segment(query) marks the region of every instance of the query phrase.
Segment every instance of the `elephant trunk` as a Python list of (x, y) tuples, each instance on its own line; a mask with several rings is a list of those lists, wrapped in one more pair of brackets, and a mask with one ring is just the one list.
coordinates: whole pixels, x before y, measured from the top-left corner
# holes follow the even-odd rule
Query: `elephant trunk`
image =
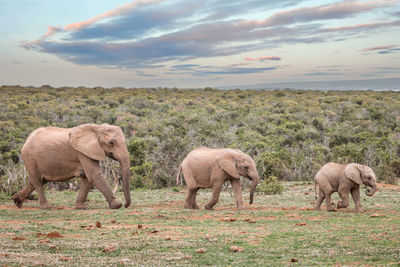
[(122, 183), (125, 200), (125, 208), (129, 207), (130, 203), (131, 204), (130, 185), (130, 166), (129, 157), (125, 157), (127, 158), (119, 161), (120, 165), (120, 169), (122, 178)]
[(250, 199), (249, 204), (252, 204), (253, 202), (254, 195), (258, 182), (259, 178), (258, 175), (254, 177), (253, 176), (252, 183), (250, 193)]
[(369, 196), (373, 196), (377, 190), (377, 185), (375, 185), (377, 184), (373, 185), (371, 189), (368, 188), (365, 192), (366, 195)]

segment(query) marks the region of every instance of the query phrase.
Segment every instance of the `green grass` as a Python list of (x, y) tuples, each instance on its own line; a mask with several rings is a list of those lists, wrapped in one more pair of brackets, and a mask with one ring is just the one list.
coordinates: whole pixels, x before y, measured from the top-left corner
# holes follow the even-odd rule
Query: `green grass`
[[(198, 202), (201, 206), (201, 210), (188, 210), (183, 208), (184, 190), (163, 189), (132, 192), (132, 206), (127, 209), (109, 210), (105, 201), (100, 193), (96, 191), (89, 194), (89, 210), (77, 211), (73, 209), (77, 194), (73, 192), (46, 192), (53, 209), (49, 211), (39, 210), (37, 201), (30, 201), (24, 204), (23, 209), (17, 209), (11, 201), (1, 199), (0, 204), (0, 265), (15, 266), (32, 266), (42, 264), (48, 266), (111, 266), (135, 265), (146, 266), (188, 265), (239, 266), (263, 266), (267, 265), (280, 266), (344, 265), (353, 266), (398, 266), (400, 262), (400, 212), (399, 187), (381, 188), (372, 199), (362, 196), (363, 212), (358, 214), (354, 212), (354, 203), (348, 208), (337, 212), (315, 211), (309, 209), (314, 201), (313, 184), (288, 183), (282, 195), (256, 195), (254, 205), (246, 204), (244, 210), (236, 211), (233, 198), (229, 191), (223, 192), (215, 211), (206, 211), (203, 207), (210, 198), (211, 194), (208, 190), (199, 191)], [(61, 238), (50, 238), (37, 233), (47, 234), (53, 232), (61, 233)], [(235, 253), (229, 249), (233, 246), (243, 247), (244, 251)], [(200, 248), (206, 249), (204, 255), (195, 251)], [(113, 246), (112, 251), (102, 252), (108, 246)], [(248, 192), (244, 192), (244, 198), (248, 203)], [(101, 223), (101, 228), (94, 227), (97, 221)], [(333, 199), (336, 203), (339, 197), (335, 195)], [(123, 199), (122, 193), (118, 193), (118, 198)], [(24, 240), (14, 240), (17, 236)], [(229, 217), (236, 221), (228, 221)]]

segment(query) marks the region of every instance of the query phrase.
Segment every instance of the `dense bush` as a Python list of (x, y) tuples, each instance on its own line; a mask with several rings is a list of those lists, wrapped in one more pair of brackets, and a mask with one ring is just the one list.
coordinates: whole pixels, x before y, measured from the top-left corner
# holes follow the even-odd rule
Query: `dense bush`
[(257, 192), (260, 192), (269, 195), (276, 194), (280, 194), (283, 192), (284, 188), (282, 184), (278, 179), (276, 176), (268, 176), (270, 177), (265, 177), (259, 184), (257, 187)]
[(212, 88), (201, 90), (153, 89), (135, 88), (131, 89), (115, 88), (69, 88), (2, 86), (0, 92), (0, 185), (4, 191), (10, 176), (4, 171), (22, 167), (19, 154), (24, 141), (32, 130), (44, 126), (72, 127), (85, 123), (108, 123), (120, 126), (125, 134), (131, 158), (131, 165), (135, 180), (132, 187), (160, 187), (173, 185), (178, 166), (187, 153), (198, 146), (237, 148), (251, 155), (255, 160), (262, 180), (274, 176), (281, 180), (311, 180), (319, 168), (326, 162), (356, 162), (369, 165), (375, 170), (380, 181), (394, 182), (400, 174), (399, 167), (400, 143), (400, 93), (389, 91), (381, 92), (365, 91), (239, 90), (216, 90)]

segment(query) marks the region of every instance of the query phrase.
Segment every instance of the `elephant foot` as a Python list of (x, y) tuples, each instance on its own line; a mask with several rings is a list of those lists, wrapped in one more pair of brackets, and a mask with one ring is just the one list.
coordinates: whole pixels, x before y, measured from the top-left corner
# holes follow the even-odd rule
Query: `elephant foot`
[(195, 204), (193, 207), (193, 209), (199, 209), (199, 206)]
[(76, 203), (75, 208), (77, 210), (84, 210), (88, 209), (87, 205), (84, 203)]
[(314, 210), (319, 211), (320, 210), (320, 206), (314, 206), (313, 208)]
[(214, 210), (212, 206), (206, 205), (205, 204), (205, 209), (208, 210)]
[(50, 210), (51, 208), (51, 206), (47, 203), (43, 203), (45, 204), (40, 204), (40, 209), (45, 210)]
[(23, 201), (21, 200), (20, 199), (18, 196), (14, 195), (13, 198), (13, 200), (15, 204), (18, 208), (21, 208), (23, 204)]
[(109, 208), (112, 209), (117, 209), (121, 208), (122, 204), (123, 203), (118, 202), (120, 201), (114, 200), (109, 203)]
[(333, 212), (337, 211), (333, 208), (331, 208), (326, 210), (329, 212)]
[(185, 204), (184, 207), (184, 208), (189, 209), (193, 209), (192, 205)]

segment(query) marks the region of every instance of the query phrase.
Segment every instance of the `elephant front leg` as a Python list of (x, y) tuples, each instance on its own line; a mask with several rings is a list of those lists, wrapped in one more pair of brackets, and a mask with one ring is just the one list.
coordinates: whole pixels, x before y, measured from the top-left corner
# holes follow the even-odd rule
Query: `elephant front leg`
[(359, 187), (357, 188), (355, 188), (351, 190), (351, 194), (355, 204), (356, 212), (361, 212), (361, 209), (362, 205), (360, 203), (360, 192)]
[(220, 192), (222, 188), (223, 182), (216, 181), (212, 186), (212, 197), (211, 201), (207, 204), (205, 205), (205, 209), (209, 210), (213, 210), (213, 206), (218, 202), (220, 194)]
[[(94, 186), (101, 192), (106, 199), (109, 204), (109, 208), (114, 209), (118, 209), (123, 205), (118, 201), (117, 201), (112, 191), (103, 176), (100, 169), (99, 162), (89, 158), (83, 154), (79, 154), (79, 159), (84, 169), (84, 171), (89, 180), (93, 181)], [(82, 192), (82, 196), (83, 194), (85, 192)]]
[(79, 191), (75, 207), (75, 209), (87, 209), (87, 206), (85, 202), (87, 201), (87, 196), (89, 191), (93, 184), (94, 183), (89, 182), (88, 179), (84, 178), (82, 178), (82, 180)]
[(230, 180), (232, 187), (232, 191), (233, 189), (234, 196), (236, 200), (237, 210), (242, 209), (243, 205), (243, 202), (241, 188), (240, 179), (237, 179), (235, 178)]

